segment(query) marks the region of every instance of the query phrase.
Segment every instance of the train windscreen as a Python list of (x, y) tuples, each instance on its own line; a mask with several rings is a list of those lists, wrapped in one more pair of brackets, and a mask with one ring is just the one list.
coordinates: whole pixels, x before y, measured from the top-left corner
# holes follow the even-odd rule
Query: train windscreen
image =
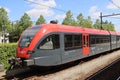
[(34, 36), (40, 28), (40, 26), (34, 26), (34, 27), (26, 29), (22, 35), (19, 45), (21, 47), (28, 47), (30, 44)]

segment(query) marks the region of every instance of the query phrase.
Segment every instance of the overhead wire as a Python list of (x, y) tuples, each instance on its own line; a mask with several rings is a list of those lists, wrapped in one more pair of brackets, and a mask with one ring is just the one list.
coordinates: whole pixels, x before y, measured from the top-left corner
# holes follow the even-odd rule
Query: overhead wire
[[(120, 15), (120, 13), (117, 13), (117, 14), (105, 15), (101, 16), (103, 17), (107, 17), (116, 19), (120, 19), (119, 17), (118, 18), (116, 17), (111, 17), (113, 16), (119, 16)], [(109, 0), (113, 5), (120, 9), (120, 6), (119, 6), (116, 4), (111, 0)]]
[(120, 17), (108, 17), (111, 18), (116, 19), (120, 19)]
[(29, 2), (33, 4), (39, 5), (51, 8), (62, 12), (66, 12), (67, 11), (57, 8), (46, 5), (39, 3), (34, 2), (29, 0), (25, 0), (23, 1)]
[(119, 6), (116, 4), (111, 0), (109, 0), (113, 5), (120, 9), (120, 6)]
[[(24, 1), (34, 4), (43, 6), (47, 7), (60, 11), (64, 13), (68, 12), (67, 11), (62, 9), (57, 8), (46, 5), (39, 3), (29, 0), (24, 0)], [(111, 3), (120, 9), (120, 7), (113, 2), (112, 0), (109, 0)], [(114, 18), (114, 17), (107, 16), (107, 17)], [(120, 19), (120, 18), (116, 18), (116, 19)], [(77, 13), (74, 13), (72, 14), (76, 14)], [(77, 15), (78, 15), (79, 14), (77, 14)]]
[[(108, 15), (104, 15), (101, 17), (107, 17), (119, 19), (120, 18), (112, 17), (110, 16), (119, 16), (120, 14), (120, 13), (114, 14), (115, 13)], [(111, 0), (109, 0), (113, 5), (120, 9), (120, 6), (119, 6), (116, 4)]]
[[(55, 10), (60, 11), (64, 13), (68, 12), (67, 11), (62, 9), (53, 7), (39, 3), (29, 0), (24, 0), (24, 1), (34, 4), (43, 6), (51, 8)], [(75, 13), (71, 12), (73, 13), (72, 14), (77, 15), (79, 14)]]

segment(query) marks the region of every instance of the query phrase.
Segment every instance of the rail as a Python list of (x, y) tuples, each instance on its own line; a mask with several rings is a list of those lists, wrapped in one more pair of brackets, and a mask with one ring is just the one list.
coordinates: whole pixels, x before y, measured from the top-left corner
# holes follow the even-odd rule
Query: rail
[(86, 79), (87, 80), (120, 80), (120, 76), (119, 78), (120, 74), (120, 59), (119, 59), (115, 61), (109, 65), (102, 69), (97, 72), (91, 76)]

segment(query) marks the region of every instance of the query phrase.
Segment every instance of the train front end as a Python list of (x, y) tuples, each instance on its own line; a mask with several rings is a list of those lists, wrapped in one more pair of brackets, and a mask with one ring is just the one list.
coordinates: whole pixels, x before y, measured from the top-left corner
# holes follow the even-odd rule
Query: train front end
[(30, 66), (34, 65), (34, 61), (31, 57), (30, 59), (31, 55), (31, 53), (34, 53), (34, 49), (33, 51), (36, 41), (35, 42), (35, 37), (37, 33), (38, 31), (39, 33), (40, 26), (32, 26), (34, 27), (30, 27), (25, 30), (21, 35), (19, 40), (18, 43), (16, 57), (17, 58), (9, 60), (9, 63), (12, 65), (17, 65), (26, 66)]

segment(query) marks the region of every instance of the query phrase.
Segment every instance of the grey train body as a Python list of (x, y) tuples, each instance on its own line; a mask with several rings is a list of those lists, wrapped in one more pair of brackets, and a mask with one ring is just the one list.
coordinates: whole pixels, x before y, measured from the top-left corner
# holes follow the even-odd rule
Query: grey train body
[[(99, 35), (89, 34), (89, 44), (90, 50), (88, 55), (83, 55), (83, 50), (82, 46), (83, 48), (82, 41), (82, 33), (71, 33), (53, 32), (55, 33), (50, 33), (44, 36), (37, 44), (34, 49), (34, 51), (35, 52), (31, 53), (31, 56), (29, 60), (33, 60), (35, 62), (31, 65), (42, 66), (55, 66), (67, 63), (73, 61), (81, 59), (87, 57), (91, 56), (108, 51), (113, 50), (117, 48), (120, 48), (120, 36), (114, 35)], [(69, 38), (69, 42), (65, 42), (68, 40)], [(78, 41), (76, 40), (80, 40), (80, 42)], [(80, 38), (77, 37), (79, 36)], [(73, 41), (70, 41), (71, 40)], [(51, 41), (53, 42), (50, 42)]]

